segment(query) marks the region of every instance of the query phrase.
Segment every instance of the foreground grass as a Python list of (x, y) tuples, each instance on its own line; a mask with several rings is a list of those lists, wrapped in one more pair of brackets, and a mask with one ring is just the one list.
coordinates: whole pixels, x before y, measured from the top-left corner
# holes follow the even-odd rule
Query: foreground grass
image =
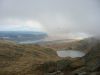
[(47, 61), (55, 61), (59, 59), (55, 51), (49, 48), (40, 47), (39, 45), (35, 45), (31, 44), (20, 45), (15, 43), (10, 42), (6, 41), (8, 42), (4, 41), (5, 42), (1, 41), (0, 42), (0, 75), (26, 75), (31, 74), (33, 75), (33, 71), (36, 67), (37, 66), (39, 65), (37, 64), (41, 64)]

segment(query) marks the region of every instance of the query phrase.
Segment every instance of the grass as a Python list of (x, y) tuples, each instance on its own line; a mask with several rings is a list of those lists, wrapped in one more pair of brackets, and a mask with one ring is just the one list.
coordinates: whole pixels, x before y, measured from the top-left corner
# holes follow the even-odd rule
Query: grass
[(41, 64), (45, 62), (46, 61), (55, 61), (59, 59), (55, 51), (49, 48), (45, 48), (38, 45), (28, 44), (23, 45), (19, 44), (17, 44), (10, 42), (7, 41), (6, 43), (6, 41), (2, 42), (4, 41), (0, 42), (0, 65), (3, 65), (1, 66), (0, 67), (0, 75), (24, 75), (22, 74), (27, 75), (33, 73), (31, 74), (35, 74), (33, 72), (33, 68), (34, 70), (35, 68), (36, 67), (31, 65)]

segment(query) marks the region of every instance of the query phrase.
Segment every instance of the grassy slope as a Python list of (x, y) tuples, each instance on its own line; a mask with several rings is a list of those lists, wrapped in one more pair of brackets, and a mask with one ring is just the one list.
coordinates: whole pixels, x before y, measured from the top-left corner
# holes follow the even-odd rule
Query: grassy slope
[(6, 41), (0, 41), (0, 73), (1, 73), (0, 75), (14, 75), (12, 74), (17, 75), (21, 75), (25, 74), (27, 75), (27, 73), (31, 73), (32, 71), (30, 70), (36, 67), (32, 65), (41, 64), (46, 61), (56, 61), (58, 58), (56, 52), (51, 49), (47, 48), (44, 48), (37, 45), (31, 45), (33, 44), (28, 45), (30, 44), (24, 45), (18, 45), (18, 44)]

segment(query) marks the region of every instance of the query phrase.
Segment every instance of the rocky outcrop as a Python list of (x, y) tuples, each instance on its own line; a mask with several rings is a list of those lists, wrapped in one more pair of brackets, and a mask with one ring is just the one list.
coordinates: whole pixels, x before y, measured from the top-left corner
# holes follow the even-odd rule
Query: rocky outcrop
[(73, 72), (74, 75), (100, 75), (100, 43), (95, 44), (92, 48), (91, 51), (87, 53), (83, 58), (82, 56), (82, 61), (83, 59), (85, 63), (84, 66), (85, 67), (79, 68), (74, 71)]

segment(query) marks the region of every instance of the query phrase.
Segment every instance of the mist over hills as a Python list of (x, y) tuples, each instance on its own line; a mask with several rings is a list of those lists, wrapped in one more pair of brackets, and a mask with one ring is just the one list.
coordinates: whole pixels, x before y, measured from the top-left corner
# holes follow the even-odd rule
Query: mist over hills
[(29, 41), (32, 41), (41, 40), (47, 37), (47, 34), (44, 32), (28, 31), (0, 31), (0, 39), (11, 40), (17, 42), (22, 42), (27, 41), (25, 42)]
[(100, 27), (100, 0), (0, 0), (0, 75), (100, 75), (100, 31), (99, 33)]

